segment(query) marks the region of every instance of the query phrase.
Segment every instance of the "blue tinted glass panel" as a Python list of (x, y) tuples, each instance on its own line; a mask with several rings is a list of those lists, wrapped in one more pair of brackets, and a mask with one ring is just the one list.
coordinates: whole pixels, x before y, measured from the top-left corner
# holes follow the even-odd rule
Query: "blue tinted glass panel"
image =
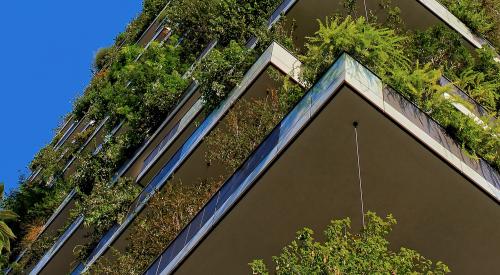
[(200, 229), (202, 225), (202, 222), (204, 210), (202, 208), (202, 210), (198, 212), (198, 213), (195, 217), (191, 222), (190, 228), (186, 241), (186, 243), (190, 241), (193, 237)]
[(81, 263), (79, 263), (71, 273), (71, 275), (78, 275), (83, 271), (84, 267), (85, 266)]
[(217, 193), (217, 195), (213, 197), (205, 207), (204, 215), (202, 220), (202, 224), (205, 224), (213, 215), (216, 209), (219, 193)]

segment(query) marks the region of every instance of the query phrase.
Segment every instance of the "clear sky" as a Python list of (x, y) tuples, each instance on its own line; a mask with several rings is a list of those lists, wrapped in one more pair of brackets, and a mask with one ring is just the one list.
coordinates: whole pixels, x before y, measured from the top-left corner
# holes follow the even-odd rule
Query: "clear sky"
[(124, 29), (129, 21), (140, 12), (141, 0), (98, 0), (70, 1), (66, 0), (20, 1), (2, 0), (0, 4), (0, 167), (0, 182), (4, 182), (8, 191), (16, 187), (18, 176), (22, 173), (28, 175), (27, 165), (37, 151), (50, 141), (63, 116), (71, 110), (73, 99), (82, 92), (83, 88), (87, 85), (91, 76), (90, 67), (94, 54), (98, 48), (112, 44), (115, 36)]

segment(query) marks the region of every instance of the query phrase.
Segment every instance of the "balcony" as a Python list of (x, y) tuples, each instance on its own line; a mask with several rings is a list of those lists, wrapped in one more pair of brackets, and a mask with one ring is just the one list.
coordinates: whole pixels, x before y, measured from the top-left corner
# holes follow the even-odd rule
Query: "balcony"
[(232, 106), (237, 103), (237, 99), (244, 99), (249, 100), (255, 98), (260, 98), (266, 96), (268, 89), (276, 88), (276, 84), (267, 74), (266, 69), (270, 66), (277, 67), (279, 71), (288, 72), (293, 79), (296, 79), (300, 63), (285, 50), (276, 44), (272, 44), (247, 73), (239, 86), (233, 90), (228, 99), (217, 109), (208, 116), (181, 147), (177, 151), (169, 161), (165, 164), (148, 184), (131, 208), (130, 212), (124, 222), (113, 229), (114, 233), (107, 235), (107, 238), (103, 238), (98, 246), (92, 254), (88, 261), (87, 268), (98, 258), (102, 255), (107, 256), (106, 252), (110, 246), (116, 249), (122, 249), (125, 245), (130, 225), (134, 218), (143, 211), (147, 211), (147, 203), (152, 196), (163, 187), (166, 182), (172, 175), (175, 171), (175, 179), (180, 179), (185, 183), (195, 183), (197, 179), (205, 177), (209, 178), (224, 174), (222, 173), (223, 168), (215, 165), (207, 166), (203, 157), (207, 149), (203, 139), (211, 130), (217, 127), (218, 123)]
[[(74, 199), (76, 195), (76, 190), (72, 189), (64, 200), (46, 222), (42, 230), (36, 239), (38, 239), (42, 236), (47, 237), (54, 236), (59, 230), (65, 226), (70, 216), (70, 213), (75, 204)], [(102, 142), (105, 142), (102, 133), (104, 126), (108, 119), (106, 118), (98, 125), (80, 149), (79, 152), (86, 150), (90, 150), (91, 144), (101, 143), (97, 147), (102, 146)], [(75, 160), (75, 158), (71, 158), (64, 170), (63, 175), (67, 176), (68, 168), (71, 167)], [(110, 136), (116, 135), (122, 124), (120, 124), (113, 129), (109, 135)], [(88, 123), (86, 127), (82, 128), (82, 131), (88, 130), (94, 123)], [(26, 252), (24, 251), (16, 258), (16, 262), (20, 260)], [(53, 254), (58, 251), (58, 249), (52, 249)], [(68, 238), (72, 234), (68, 234), (65, 238)], [(27, 267), (28, 271), (33, 267)], [(35, 179), (36, 174), (31, 176)], [(61, 238), (55, 243), (60, 242)], [(78, 227), (72, 229), (74, 230)]]
[(176, 109), (169, 116), (159, 128), (157, 131), (126, 165), (121, 168), (116, 177), (128, 177), (136, 179), (136, 182), (142, 186), (145, 186), (147, 182), (159, 169), (157, 163), (165, 163), (189, 136), (193, 132), (195, 128), (192, 122), (201, 120), (201, 107), (200, 95), (197, 90), (197, 84), (193, 82), (186, 92)]
[(249, 272), (248, 263), (253, 259), (262, 258), (270, 264), (272, 255), (278, 255), (286, 244), (293, 240), (298, 229), (308, 226), (316, 232), (322, 232), (331, 219), (351, 217), (355, 231), (361, 227), (361, 219), (356, 150), (353, 121), (358, 122), (364, 204), (379, 215), (394, 214), (399, 222), (389, 239), (394, 247), (404, 246), (416, 249), (432, 259), (442, 260), (454, 271), (466, 274), (475, 273), (488, 274), (497, 270), (496, 251), (500, 236), (499, 228), (500, 174), (483, 161), (471, 159), (448, 137), (443, 128), (412, 104), (395, 92), (385, 88), (376, 76), (344, 53), (228, 181), (219, 190), (148, 269), (144, 274), (243, 274)]
[(155, 19), (150, 25), (143, 33), (136, 43), (138, 45), (144, 47), (156, 38), (163, 28), (167, 22), (167, 17), (166, 19), (163, 15), (165, 10), (168, 6), (170, 3), (170, 1), (168, 1), (163, 9), (158, 15)]
[[(488, 43), (486, 40), (471, 32), (469, 28), (462, 23), (445, 8), (435, 0), (415, 0), (411, 1), (403, 0), (393, 0), (392, 5), (401, 8), (401, 17), (405, 23), (406, 28), (414, 30), (424, 30), (437, 24), (444, 23), (462, 35), (465, 41), (467, 41), (471, 47), (480, 48)], [(305, 38), (314, 34), (318, 27), (317, 19), (323, 20), (326, 17), (343, 11), (343, 1), (313, 0), (285, 0), (282, 5), (283, 10), (289, 22), (295, 21), (294, 25), (297, 38), (296, 44), (301, 48), (304, 46)], [(373, 11), (376, 16), (380, 9), (378, 1), (366, 1), (356, 0), (356, 6), (358, 11), (365, 11), (364, 3), (366, 2), (366, 10)], [(272, 21), (276, 21), (279, 17), (279, 13), (275, 13), (272, 18)], [(365, 16), (364, 12), (360, 12), (359, 16)]]
[[(142, 168), (144, 159), (155, 150), (157, 155), (163, 155), (164, 151), (160, 152), (160, 146), (163, 150), (170, 146), (165, 143), (166, 135), (181, 144), (186, 140), (182, 137), (188, 138), (184, 135), (178, 136), (186, 126), (186, 120), (196, 108), (192, 108), (195, 101), (200, 105), (199, 95), (196, 91), (197, 86), (194, 82), (188, 89), (181, 100), (178, 105), (165, 120), (156, 132), (152, 136), (120, 170), (116, 174), (114, 180), (123, 176), (136, 178)], [(68, 228), (71, 232), (64, 235), (66, 237), (58, 239), (51, 250), (47, 252), (46, 257), (38, 263), (38, 268), (42, 265), (39, 273), (48, 274), (61, 270), (65, 270), (69, 271), (74, 268), (77, 263), (73, 253), (67, 253), (68, 249), (72, 249), (75, 245), (80, 245), (88, 241), (87, 232), (91, 231), (80, 223), (74, 227)], [(108, 119), (104, 119), (91, 136), (93, 141), (101, 141), (99, 145), (95, 147), (93, 154), (97, 154), (101, 150), (103, 142), (115, 135), (119, 135), (128, 129), (123, 121), (116, 125), (110, 133), (105, 137), (96, 134), (102, 130)], [(70, 160), (67, 165), (65, 171), (65, 176), (70, 176), (72, 173), (69, 168), (73, 165), (74, 160)], [(215, 44), (209, 44), (199, 59), (208, 54)], [(81, 149), (89, 150), (94, 146), (88, 146), (89, 142), (88, 140)], [(69, 216), (61, 216), (61, 220), (66, 221)], [(178, 133), (175, 135), (171, 134), (174, 132)], [(67, 207), (71, 209), (72, 205)], [(113, 232), (112, 228), (109, 232)]]

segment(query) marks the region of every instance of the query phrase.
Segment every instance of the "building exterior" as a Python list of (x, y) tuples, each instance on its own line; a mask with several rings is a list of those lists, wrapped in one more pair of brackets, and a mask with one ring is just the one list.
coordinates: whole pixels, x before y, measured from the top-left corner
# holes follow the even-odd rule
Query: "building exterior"
[[(77, 186), (72, 186), (65, 198), (46, 221), (37, 239), (55, 238), (41, 256), (20, 269), (6, 271), (34, 274), (100, 273), (106, 270), (93, 267), (110, 265), (126, 252), (140, 225), (137, 220), (155, 216), (152, 202), (173, 184), (180, 182), (189, 187), (203, 179), (220, 179), (209, 195), (174, 233), (174, 238), (166, 237), (161, 252), (151, 257), (147, 267), (140, 270), (145, 274), (232, 274), (249, 273), (248, 263), (257, 257), (269, 261), (291, 240), (298, 229), (307, 225), (319, 233), (333, 218), (351, 217), (354, 228), (361, 228), (365, 209), (370, 209), (382, 215), (392, 213), (399, 220), (390, 240), (394, 247), (412, 247), (432, 259), (443, 260), (456, 274), (493, 273), (497, 270), (500, 239), (500, 175), (496, 167), (480, 157), (473, 157), (430, 115), (392, 88), (384, 84), (378, 75), (348, 53), (340, 54), (313, 83), (304, 83), (300, 73), (304, 66), (292, 49), (275, 42), (262, 45), (262, 40), (249, 37), (246, 47), (263, 49), (217, 108), (207, 113), (204, 109), (203, 81), (192, 81), (159, 125), (133, 151), (108, 180), (110, 189), (122, 178), (129, 178), (141, 190), (128, 205), (122, 219), (91, 242), (92, 227), (87, 226), (85, 214), (73, 214), (81, 194)], [(294, 83), (304, 94), (249, 153), (241, 164), (228, 174), (225, 167), (215, 162), (207, 164), (206, 157), (211, 151), (210, 134), (227, 131), (224, 125), (231, 111), (246, 102), (268, 98), (270, 91), (279, 90), (282, 83), (275, 78), (275, 73)], [(87, 132), (86, 139), (64, 165), (59, 177), (70, 180), (85, 162), (78, 155), (99, 155), (108, 140), (124, 134), (131, 129), (126, 120), (116, 121), (109, 115), (98, 121), (87, 115), (77, 121), (71, 115), (60, 129), (54, 150), (64, 156), (78, 133)], [(485, 39), (472, 31), (436, 0), (395, 1), (391, 3), (399, 8), (407, 30), (423, 30), (439, 24), (459, 34), (467, 49), (491, 47)], [(285, 0), (274, 7), (267, 21), (269, 30), (285, 15), (288, 22), (293, 22), (296, 47), (304, 50), (307, 37), (313, 36), (318, 27), (317, 20), (342, 11), (342, 1), (308, 0)], [(168, 17), (158, 16), (139, 38), (136, 44), (147, 49), (153, 41), (167, 43), (176, 29)], [(443, 76), (439, 84), (451, 86), (449, 93), (462, 97), (465, 102), (453, 104), (457, 111), (481, 124), (480, 117), (490, 112)], [(195, 78), (190, 74), (221, 43), (213, 39), (205, 45), (183, 78)], [(376, 1), (356, 1), (360, 11), (381, 9)], [(75, 249), (89, 242), (93, 245), (83, 261), (75, 255)], [(40, 182), (41, 166), (27, 179), (28, 183)], [(30, 252), (28, 248), (21, 251), (14, 262), (20, 262)], [(168, 2), (160, 14), (182, 0)]]

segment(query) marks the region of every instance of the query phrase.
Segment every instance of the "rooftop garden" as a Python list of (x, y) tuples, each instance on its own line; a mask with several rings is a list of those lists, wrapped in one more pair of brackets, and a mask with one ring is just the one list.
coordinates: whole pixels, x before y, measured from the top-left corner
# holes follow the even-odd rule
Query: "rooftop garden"
[[(115, 172), (156, 129), (175, 106), (190, 82), (183, 74), (210, 41), (217, 40), (219, 45), (198, 65), (192, 76), (199, 83), (207, 114), (219, 105), (272, 40), (277, 40), (296, 55), (305, 65), (301, 76), (303, 83), (312, 85), (324, 70), (343, 52), (347, 52), (374, 71), (386, 84), (413, 102), (443, 126), (469, 155), (486, 159), (494, 168), (500, 169), (500, 125), (496, 116), (500, 106), (500, 65), (493, 60), (495, 53), (489, 48), (470, 51), (457, 33), (444, 26), (436, 26), (424, 31), (405, 30), (398, 8), (391, 5), (390, 1), (381, 1), (388, 16), (357, 17), (350, 0), (345, 2), (346, 11), (320, 21), (315, 35), (309, 38), (304, 51), (297, 50), (293, 43), (293, 32), (280, 23), (269, 32), (265, 23), (280, 0), (252, 1), (220, 0), (208, 2), (200, 0), (173, 0), (160, 16), (167, 19), (175, 34), (166, 43), (153, 43), (145, 50), (133, 44), (162, 9), (167, 1), (145, 0), (143, 11), (116, 40), (115, 46), (99, 51), (94, 62), (95, 76), (83, 95), (75, 101), (73, 113), (75, 119), (92, 119), (99, 121), (108, 116), (107, 132), (122, 121), (126, 130), (120, 135), (106, 138), (102, 151), (95, 155), (78, 151), (94, 129), (79, 133), (63, 158), (53, 149), (57, 139), (37, 154), (30, 167), (33, 171), (42, 167), (41, 181), (21, 184), (19, 190), (9, 195), (3, 206), (16, 212), (20, 219), (9, 223), (18, 237), (13, 246), (13, 255), (28, 247), (29, 254), (18, 268), (22, 269), (37, 261), (66, 228), (61, 228), (55, 236), (38, 238), (43, 225), (72, 188), (77, 188), (79, 198), (71, 217), (84, 213), (84, 225), (92, 229), (90, 241), (77, 251), (81, 260), (85, 259), (99, 238), (115, 223), (120, 223), (139, 190), (132, 179), (123, 178), (111, 186), (111, 179)], [(152, 261), (190, 220), (228, 176), (234, 172), (303, 94), (303, 90), (286, 79), (276, 76), (283, 89), (271, 92), (265, 100), (242, 102), (227, 115), (223, 122), (226, 131), (213, 131), (206, 140), (210, 150), (206, 157), (207, 163), (218, 162), (228, 169), (217, 179), (203, 179), (194, 185), (172, 180), (162, 192), (150, 202), (151, 211), (136, 220), (126, 253), (115, 252), (118, 261), (97, 263), (95, 270), (106, 272), (128, 270), (132, 273), (141, 272)], [(488, 29), (489, 22), (466, 13), (463, 20), (494, 41), (498, 32), (498, 14), (465, 1), (449, 2), (450, 10), (456, 14), (466, 5), (473, 5), (480, 15), (497, 20)], [(445, 76), (488, 110), (490, 114), (480, 118), (482, 124), (458, 111), (453, 104), (459, 103), (469, 107), (467, 102), (451, 94), (449, 85), (438, 85), (441, 76)], [(69, 179), (64, 179), (61, 174), (65, 164), (73, 156), (79, 159), (75, 174)], [(243, 45), (253, 36), (260, 38), (256, 49), (248, 49)], [(498, 4), (496, 0), (484, 0), (491, 8)], [(51, 188), (45, 184), (53, 180)], [(159, 220), (163, 223), (150, 223)]]

